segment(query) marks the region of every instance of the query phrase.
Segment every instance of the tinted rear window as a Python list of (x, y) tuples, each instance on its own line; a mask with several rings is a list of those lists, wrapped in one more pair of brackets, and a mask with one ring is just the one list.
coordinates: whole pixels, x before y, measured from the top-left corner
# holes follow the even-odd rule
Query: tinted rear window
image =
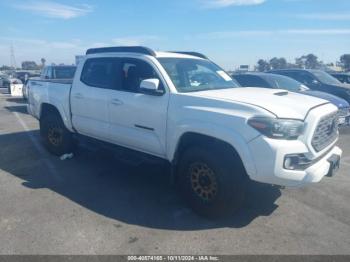
[(70, 79), (74, 78), (74, 76), (76, 69), (75, 67), (57, 67), (59, 68), (55, 68), (55, 78), (58, 79)]

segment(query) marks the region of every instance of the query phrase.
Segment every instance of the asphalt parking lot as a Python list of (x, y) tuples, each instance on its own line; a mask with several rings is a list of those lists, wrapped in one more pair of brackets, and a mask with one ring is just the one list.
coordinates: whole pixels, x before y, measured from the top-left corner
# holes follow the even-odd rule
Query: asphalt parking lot
[(164, 170), (158, 166), (149, 164), (135, 165), (121, 161), (98, 149), (94, 150), (80, 149), (73, 159), (63, 161), (47, 153), (40, 144), (37, 121), (27, 114), (24, 102), (6, 95), (4, 88), (0, 91), (0, 254), (260, 254), (350, 254), (350, 130), (341, 130), (340, 144), (345, 153), (339, 173), (333, 178), (326, 178), (320, 183), (303, 189), (284, 189), (251, 182), (245, 206), (234, 216), (218, 221), (208, 221), (193, 214), (180, 199), (164, 174)]

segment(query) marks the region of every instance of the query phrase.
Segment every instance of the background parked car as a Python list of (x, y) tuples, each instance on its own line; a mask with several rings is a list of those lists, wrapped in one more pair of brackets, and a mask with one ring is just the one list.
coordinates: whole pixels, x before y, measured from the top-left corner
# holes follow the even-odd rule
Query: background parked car
[(5, 75), (6, 76), (1, 76), (0, 85), (1, 87), (6, 88), (8, 89), (8, 93), (11, 94), (11, 87), (10, 89), (11, 84), (22, 84), (22, 81), (21, 80), (16, 78), (12, 78), (11, 76)]
[(42, 69), (40, 76), (39, 74), (33, 77), (30, 77), (24, 81), (24, 85), (22, 90), (23, 96), (23, 97), (26, 101), (28, 98), (28, 89), (30, 88), (30, 84), (29, 79), (34, 79), (39, 81), (46, 80), (44, 81), (51, 80), (57, 81), (63, 83), (70, 82), (74, 77), (75, 72), (76, 70), (76, 66), (47, 66)]
[(54, 79), (52, 80), (67, 79), (73, 79), (76, 70), (76, 66), (46, 66), (42, 71), (40, 76), (42, 80), (43, 79), (47, 80)]
[(2, 75), (0, 75), (0, 87), (3, 88), (8, 86), (9, 80), (9, 76), (4, 74)]
[(248, 87), (257, 87), (279, 89), (284, 89), (293, 92), (295, 92), (324, 99), (329, 101), (335, 105), (339, 108), (340, 118), (339, 120), (340, 124), (349, 124), (350, 116), (350, 107), (349, 103), (345, 100), (336, 96), (323, 92), (310, 90), (308, 87), (297, 81), (289, 77), (281, 75), (269, 73), (246, 73), (242, 74), (233, 75), (233, 76), (241, 86)]
[(21, 80), (23, 84), (27, 79), (28, 79), (30, 74), (28, 73), (30, 72), (16, 72), (15, 74), (14, 72), (14, 77)]
[(337, 79), (341, 82), (343, 83), (350, 84), (350, 74), (348, 73), (340, 73), (330, 72), (332, 73), (328, 73)]
[(326, 92), (345, 99), (350, 104), (350, 84), (344, 84), (339, 81), (324, 71), (318, 70), (291, 69), (285, 69), (283, 70), (273, 70), (269, 72), (272, 73), (283, 75), (290, 77), (302, 83), (308, 87), (312, 90)]
[(31, 72), (23, 71), (18, 72), (14, 73), (14, 77), (21, 80), (23, 84), (24, 83), (28, 80), (28, 79), (32, 77), (37, 77), (41, 75), (39, 74), (35, 74)]

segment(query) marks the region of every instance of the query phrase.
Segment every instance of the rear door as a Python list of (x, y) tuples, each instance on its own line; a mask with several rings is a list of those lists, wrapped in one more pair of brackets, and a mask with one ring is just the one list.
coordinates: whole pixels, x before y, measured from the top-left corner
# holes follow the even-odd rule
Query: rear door
[(85, 135), (106, 141), (109, 141), (109, 104), (112, 89), (115, 85), (115, 68), (116, 66), (114, 58), (103, 57), (99, 58), (91, 58), (86, 60), (82, 68), (76, 73), (76, 77), (73, 83), (73, 87), (71, 93), (71, 100), (72, 122), (75, 129), (81, 134)]

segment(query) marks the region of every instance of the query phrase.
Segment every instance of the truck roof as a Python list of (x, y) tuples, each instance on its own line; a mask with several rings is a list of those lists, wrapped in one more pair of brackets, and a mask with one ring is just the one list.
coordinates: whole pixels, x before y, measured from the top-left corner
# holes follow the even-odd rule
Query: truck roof
[(112, 47), (92, 48), (87, 50), (86, 55), (98, 54), (103, 53), (134, 53), (152, 56), (155, 57), (164, 57), (185, 58), (195, 58), (208, 59), (206, 56), (200, 53), (191, 51), (175, 51), (161, 52), (157, 52), (147, 47), (139, 46), (123, 46), (119, 47)]
[(200, 57), (196, 55), (188, 53), (184, 53), (170, 52), (156, 52), (156, 57), (159, 58), (190, 58), (201, 59), (205, 59), (204, 57)]

